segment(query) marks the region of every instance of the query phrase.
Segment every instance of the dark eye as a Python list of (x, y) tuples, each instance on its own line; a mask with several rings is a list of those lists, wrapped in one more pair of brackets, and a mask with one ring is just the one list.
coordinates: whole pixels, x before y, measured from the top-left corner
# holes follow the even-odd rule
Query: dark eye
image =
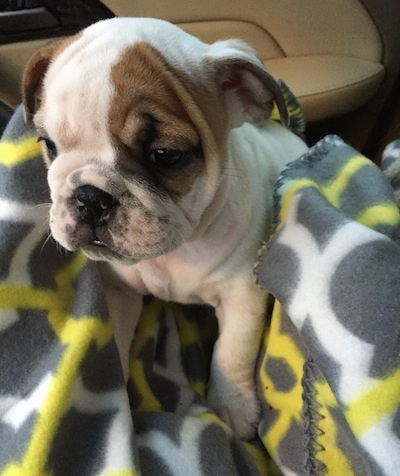
[(54, 142), (48, 138), (44, 137), (39, 137), (37, 142), (44, 141), (48, 152), (49, 158), (52, 160), (54, 160), (57, 154), (57, 148)]
[(179, 163), (183, 161), (188, 158), (188, 152), (175, 150), (164, 149), (156, 149), (150, 152), (149, 157), (148, 155), (148, 160), (154, 164), (159, 167), (166, 167), (174, 165)]

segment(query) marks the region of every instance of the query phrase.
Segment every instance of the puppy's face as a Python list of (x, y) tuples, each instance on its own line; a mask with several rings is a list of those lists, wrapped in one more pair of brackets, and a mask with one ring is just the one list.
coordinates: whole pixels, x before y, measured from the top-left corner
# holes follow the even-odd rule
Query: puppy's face
[[(71, 39), (55, 44), (37, 53), (28, 64), (24, 78), (24, 99), (27, 117), (34, 114), (34, 121), (44, 147), (51, 197), (50, 226), (54, 238), (68, 250), (82, 249), (90, 258), (130, 263), (167, 253), (191, 237), (219, 188), (222, 171), (226, 167), (229, 129), (248, 121), (257, 121), (268, 116), (273, 98), (283, 108), (279, 90), (252, 51), (244, 45), (230, 41), (208, 46), (168, 23), (147, 19), (113, 19), (96, 24)], [(40, 105), (35, 109), (36, 98)]]

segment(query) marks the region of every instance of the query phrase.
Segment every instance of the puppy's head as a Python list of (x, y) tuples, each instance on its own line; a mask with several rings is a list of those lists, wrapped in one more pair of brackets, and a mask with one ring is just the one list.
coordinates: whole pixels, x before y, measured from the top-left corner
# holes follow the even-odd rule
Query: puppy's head
[(68, 250), (82, 249), (90, 258), (130, 263), (168, 253), (193, 235), (207, 209), (215, 198), (222, 182), (222, 171), (226, 165), (229, 130), (246, 122), (258, 122), (267, 119), (275, 100), (285, 121), (288, 117), (280, 90), (252, 49), (241, 42), (229, 40), (207, 45), (167, 22), (150, 19), (125, 19), (119, 18), (96, 23), (73, 38), (53, 44), (35, 54), (27, 65), (23, 81), (23, 92), (26, 117), (33, 119), (43, 144), (52, 201), (50, 224), (53, 237)]

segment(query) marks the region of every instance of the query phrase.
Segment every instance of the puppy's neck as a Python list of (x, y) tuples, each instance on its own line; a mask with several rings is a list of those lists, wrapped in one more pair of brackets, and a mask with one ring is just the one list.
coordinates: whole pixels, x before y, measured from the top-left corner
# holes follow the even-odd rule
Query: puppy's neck
[(251, 125), (245, 125), (238, 129), (232, 130), (229, 135), (229, 140), (233, 147), (228, 148), (225, 164), (222, 168), (218, 187), (211, 202), (202, 215), (199, 223), (189, 241), (196, 241), (211, 234), (215, 234), (215, 230), (227, 237), (234, 227), (239, 233), (245, 230), (251, 223), (255, 216), (260, 214), (254, 210), (261, 207), (262, 212), (262, 199), (257, 201), (257, 194), (262, 193), (260, 186), (264, 177), (263, 167), (259, 167), (258, 158), (253, 153), (251, 145), (247, 144), (248, 139), (246, 131), (255, 127)]

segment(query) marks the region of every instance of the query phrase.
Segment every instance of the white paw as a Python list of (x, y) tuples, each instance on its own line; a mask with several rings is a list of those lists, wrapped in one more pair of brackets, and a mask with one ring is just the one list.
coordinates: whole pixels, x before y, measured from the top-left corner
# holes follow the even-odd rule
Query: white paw
[(207, 399), (208, 404), (217, 414), (233, 431), (238, 436), (244, 440), (251, 440), (256, 436), (261, 417), (261, 406), (256, 394), (255, 388), (241, 388), (238, 386), (228, 385), (225, 381), (224, 385), (220, 385), (211, 383), (209, 389)]

